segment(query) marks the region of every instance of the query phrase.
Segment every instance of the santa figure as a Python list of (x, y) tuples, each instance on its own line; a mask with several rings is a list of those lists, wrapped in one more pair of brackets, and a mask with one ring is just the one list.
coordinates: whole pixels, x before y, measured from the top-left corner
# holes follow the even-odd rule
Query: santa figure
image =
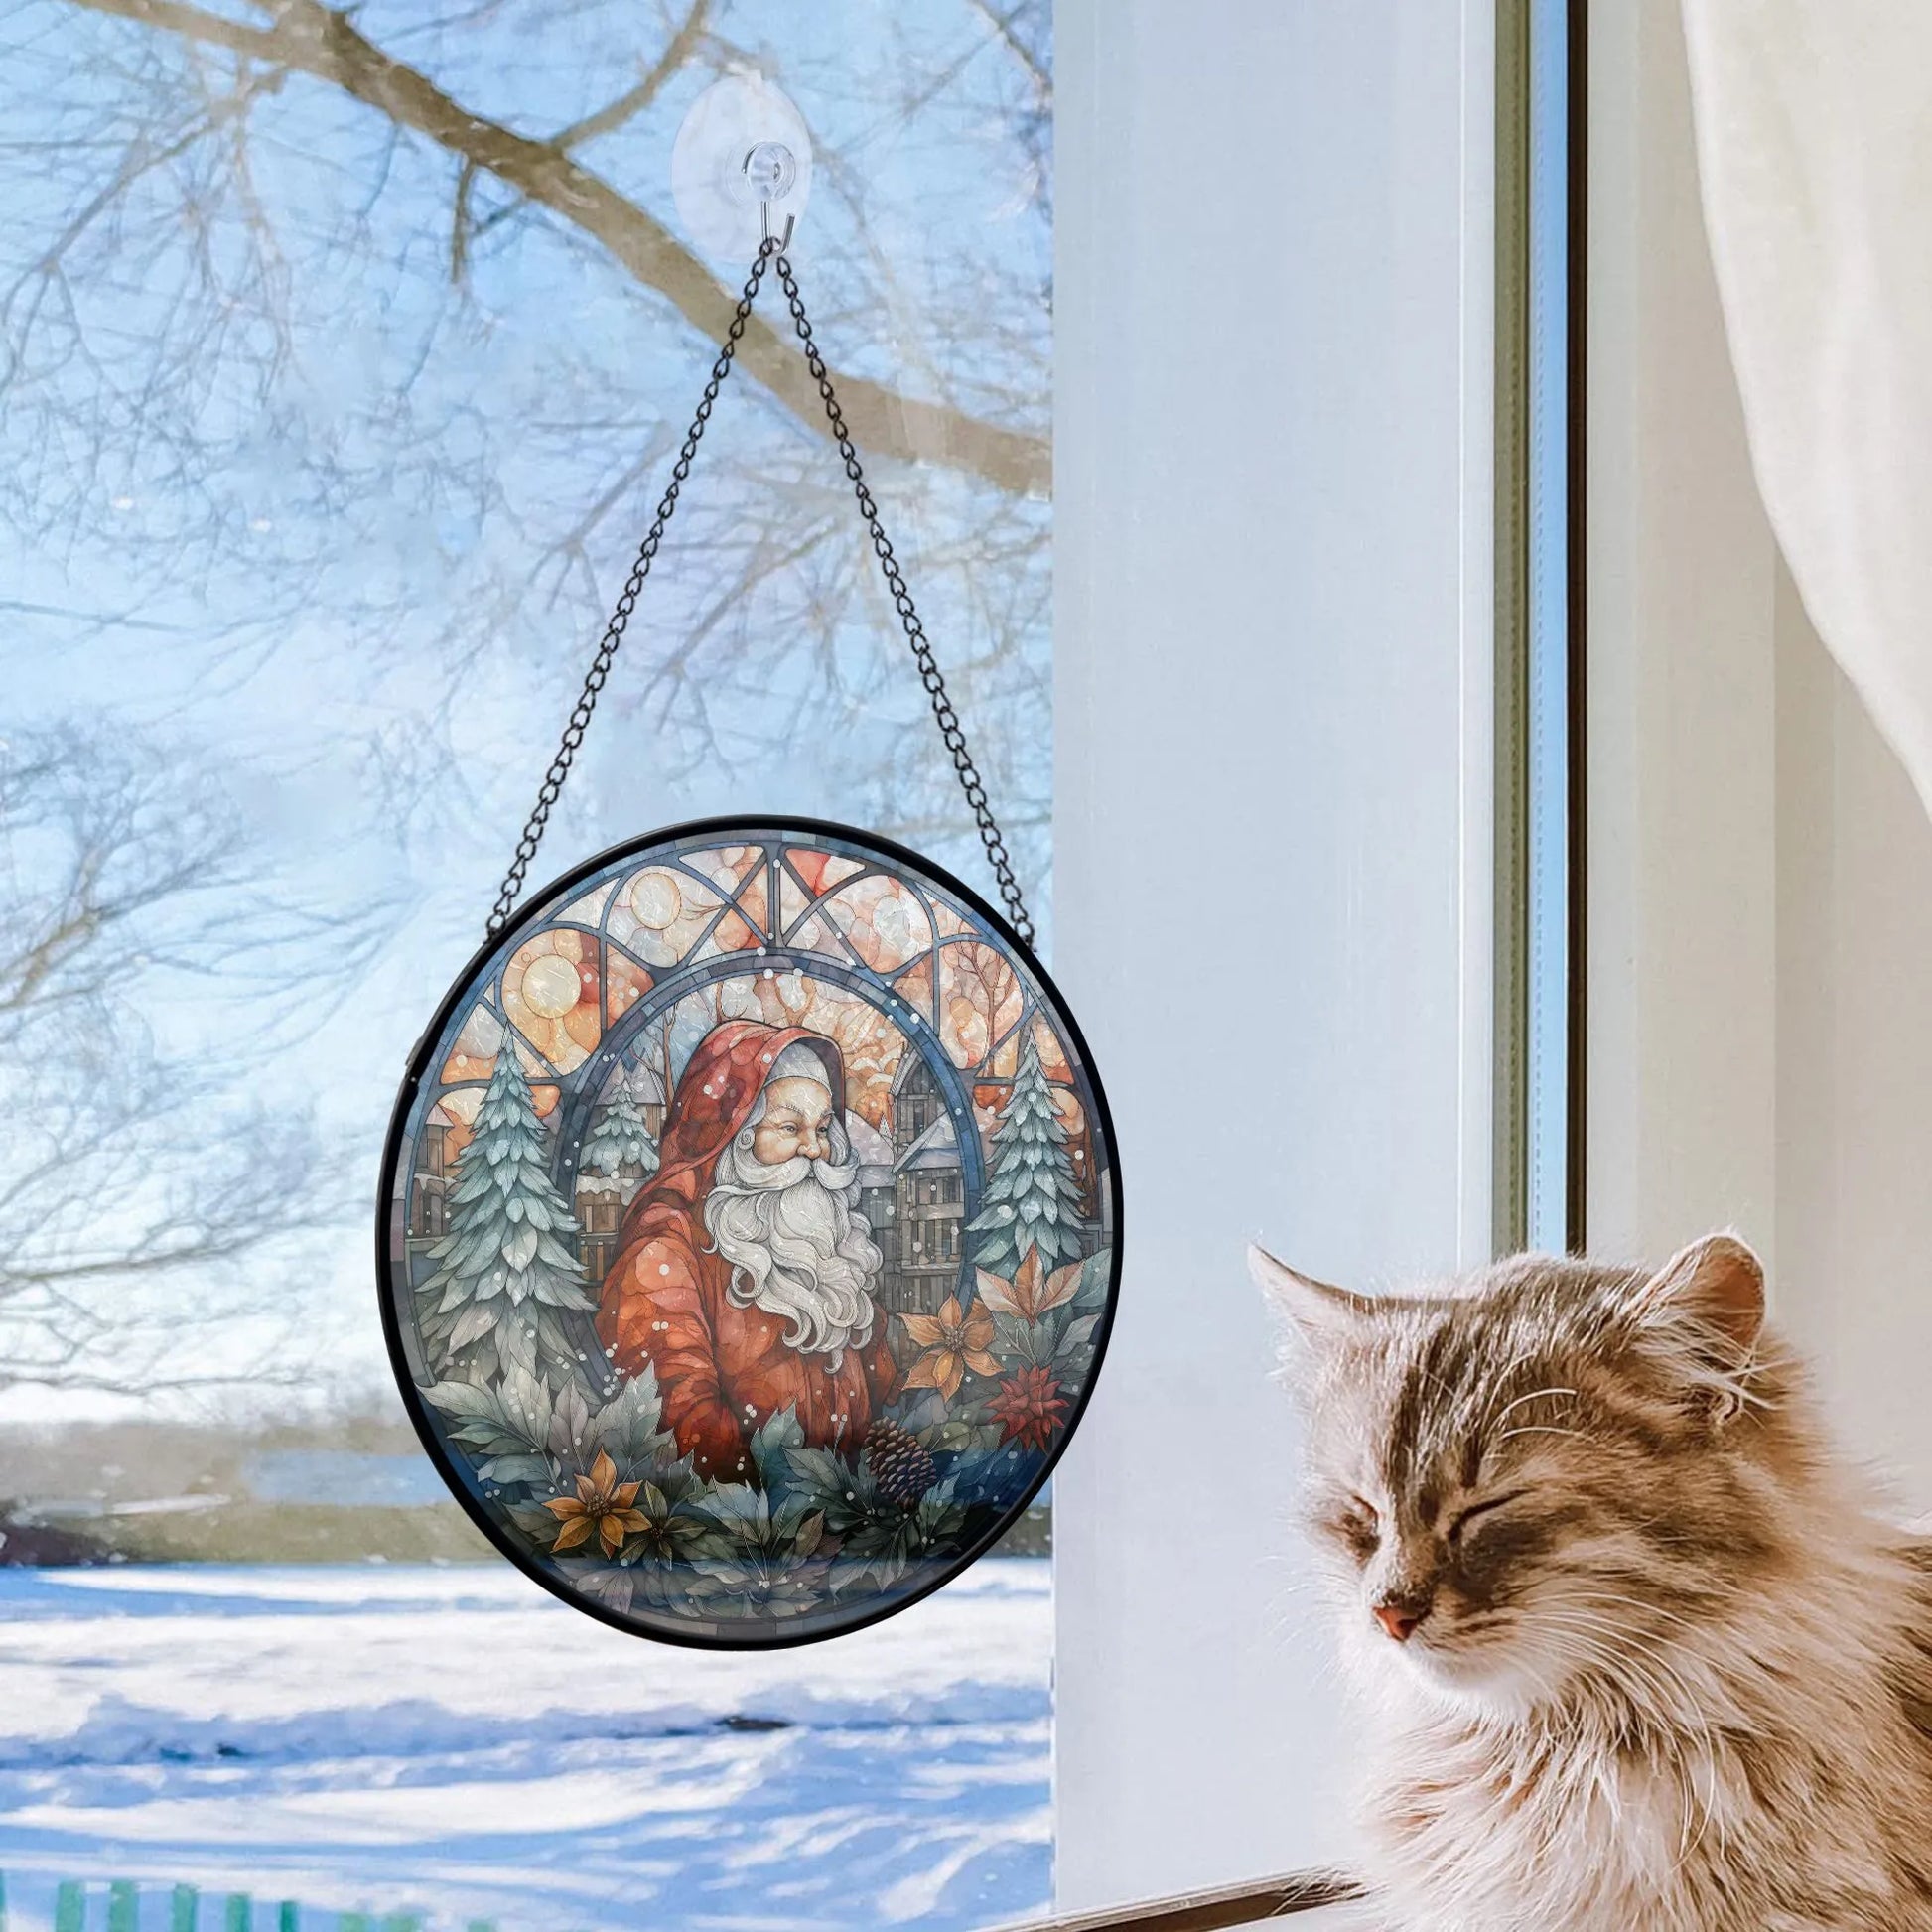
[(664, 1398), (663, 1420), (700, 1473), (725, 1481), (754, 1479), (749, 1439), (775, 1412), (791, 1408), (809, 1446), (857, 1451), (876, 1411), (892, 1397), (898, 1379), (873, 1293), (883, 1258), (857, 1205), (857, 1169), (844, 1123), (842, 1058), (833, 1042), (804, 1030), (735, 1020), (716, 1027), (698, 1046), (675, 1088), (660, 1135), (660, 1168), (625, 1215), (618, 1254), (603, 1289), (596, 1327), (617, 1369), (628, 1377), (652, 1367)]

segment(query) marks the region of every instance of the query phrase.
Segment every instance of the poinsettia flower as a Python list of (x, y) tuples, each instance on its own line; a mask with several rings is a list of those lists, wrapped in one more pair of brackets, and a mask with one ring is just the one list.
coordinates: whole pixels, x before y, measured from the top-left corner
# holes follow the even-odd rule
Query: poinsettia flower
[(1078, 1289), (1083, 1263), (1077, 1260), (1049, 1273), (1042, 1280), (1037, 1248), (1030, 1245), (1011, 1281), (983, 1269), (975, 1270), (982, 1302), (1001, 1312), (1031, 1321), (1070, 1300)]
[(607, 1450), (600, 1449), (590, 1474), (576, 1477), (576, 1496), (549, 1499), (543, 1506), (558, 1519), (560, 1525), (553, 1542), (553, 1551), (564, 1551), (588, 1542), (594, 1534), (600, 1538), (607, 1556), (616, 1556), (627, 1535), (648, 1529), (648, 1519), (634, 1507), (640, 1483), (618, 1484), (616, 1466)]
[(998, 1374), (999, 1362), (987, 1351), (996, 1334), (992, 1315), (977, 1302), (965, 1312), (956, 1296), (949, 1296), (936, 1315), (905, 1313), (899, 1316), (913, 1342), (924, 1351), (906, 1373), (905, 1388), (935, 1387), (948, 1402), (959, 1388), (967, 1368), (984, 1377)]
[(988, 1404), (988, 1411), (1003, 1424), (1003, 1441), (1045, 1451), (1050, 1446), (1052, 1436), (1065, 1423), (1069, 1404), (1051, 1372), (1043, 1367), (1029, 1367), (1002, 1381), (998, 1391)]

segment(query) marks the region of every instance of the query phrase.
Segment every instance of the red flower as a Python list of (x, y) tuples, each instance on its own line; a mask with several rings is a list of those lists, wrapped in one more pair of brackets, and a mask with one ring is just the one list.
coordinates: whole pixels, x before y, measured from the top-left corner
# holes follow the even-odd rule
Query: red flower
[(1048, 1369), (1038, 1366), (1026, 1368), (1001, 1382), (998, 1393), (988, 1402), (989, 1411), (1003, 1424), (1003, 1440), (1046, 1451), (1053, 1435), (1065, 1424), (1069, 1403)]

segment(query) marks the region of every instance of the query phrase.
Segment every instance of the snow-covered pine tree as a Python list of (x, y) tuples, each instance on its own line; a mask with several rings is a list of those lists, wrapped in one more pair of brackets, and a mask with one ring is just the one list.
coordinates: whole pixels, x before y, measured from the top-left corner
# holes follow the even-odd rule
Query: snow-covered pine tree
[(658, 1154), (644, 1115), (627, 1079), (620, 1078), (614, 1098), (600, 1108), (581, 1150), (580, 1166), (614, 1180), (620, 1177), (622, 1169), (630, 1164), (649, 1175), (658, 1166)]
[(969, 1224), (969, 1231), (983, 1237), (973, 1259), (994, 1274), (1012, 1277), (1030, 1247), (1037, 1249), (1040, 1266), (1049, 1270), (1076, 1258), (1079, 1252), (1078, 1188), (1067, 1147), (1067, 1132), (1053, 1105), (1050, 1086), (1042, 1069), (1033, 1027), (1023, 1033), (1014, 1082), (993, 1137), (992, 1171), (981, 1213)]
[(447, 1232), (429, 1254), (436, 1267), (418, 1291), (422, 1333), (439, 1380), (460, 1377), (483, 1384), (513, 1365), (533, 1374), (541, 1367), (575, 1372), (577, 1352), (562, 1319), (565, 1311), (592, 1311), (579, 1260), (568, 1244), (576, 1228), (570, 1208), (548, 1175), (542, 1129), (526, 1076), (506, 1037), (477, 1115), (472, 1137), (457, 1157)]

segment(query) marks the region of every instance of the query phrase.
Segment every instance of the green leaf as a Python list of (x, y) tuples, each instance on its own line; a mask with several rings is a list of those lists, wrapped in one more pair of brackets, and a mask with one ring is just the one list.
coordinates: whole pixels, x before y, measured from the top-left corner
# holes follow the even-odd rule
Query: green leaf
[(943, 1491), (936, 1490), (921, 1500), (915, 1513), (921, 1544), (928, 1550), (943, 1550), (958, 1539), (966, 1524), (968, 1508), (952, 1499), (949, 1484)]
[(1054, 1350), (1055, 1359), (1066, 1357), (1089, 1342), (1100, 1320), (1100, 1313), (1083, 1314), (1068, 1323)]
[(792, 1448), (785, 1451), (793, 1486), (805, 1494), (820, 1498), (839, 1498), (855, 1487), (855, 1470), (832, 1451), (820, 1449)]
[(888, 1589), (905, 1573), (908, 1560), (904, 1553), (889, 1551), (872, 1557), (856, 1559), (842, 1555), (833, 1560), (828, 1577), (834, 1596)]
[(508, 1517), (527, 1537), (546, 1548), (550, 1545), (559, 1526), (558, 1519), (538, 1502), (520, 1500), (507, 1503), (503, 1506)]
[(595, 1450), (588, 1439), (590, 1422), (589, 1406), (581, 1386), (574, 1382), (565, 1385), (555, 1399), (546, 1445), (550, 1453), (561, 1463), (575, 1463), (581, 1458), (586, 1468), (595, 1457)]
[(1103, 1308), (1111, 1281), (1112, 1269), (1112, 1249), (1102, 1248), (1083, 1262), (1080, 1282), (1069, 1305), (1081, 1310)]
[(521, 1363), (505, 1368), (499, 1387), (499, 1416), (506, 1430), (533, 1450), (541, 1453), (547, 1447), (553, 1423), (553, 1400), (547, 1384)]
[(792, 1407), (771, 1414), (753, 1435), (750, 1445), (753, 1459), (764, 1487), (771, 1489), (785, 1487), (791, 1476), (789, 1452), (804, 1447), (804, 1433)]
[(447, 1417), (497, 1417), (501, 1414), (498, 1399), (493, 1391), (467, 1381), (454, 1380), (438, 1382), (420, 1391), (426, 1400)]
[(547, 1485), (553, 1477), (553, 1464), (545, 1457), (519, 1453), (480, 1459), (476, 1471), (483, 1480), (504, 1485), (519, 1483)]
[(647, 1366), (642, 1373), (625, 1381), (614, 1396), (591, 1416), (586, 1429), (587, 1453), (593, 1461), (597, 1448), (609, 1452), (625, 1480), (638, 1478), (647, 1470), (666, 1481), (679, 1460), (673, 1438), (661, 1429), (662, 1400), (654, 1374)]
[(719, 1484), (695, 1500), (695, 1509), (729, 1535), (754, 1540), (760, 1540), (770, 1525), (769, 1506), (764, 1493), (745, 1484)]

